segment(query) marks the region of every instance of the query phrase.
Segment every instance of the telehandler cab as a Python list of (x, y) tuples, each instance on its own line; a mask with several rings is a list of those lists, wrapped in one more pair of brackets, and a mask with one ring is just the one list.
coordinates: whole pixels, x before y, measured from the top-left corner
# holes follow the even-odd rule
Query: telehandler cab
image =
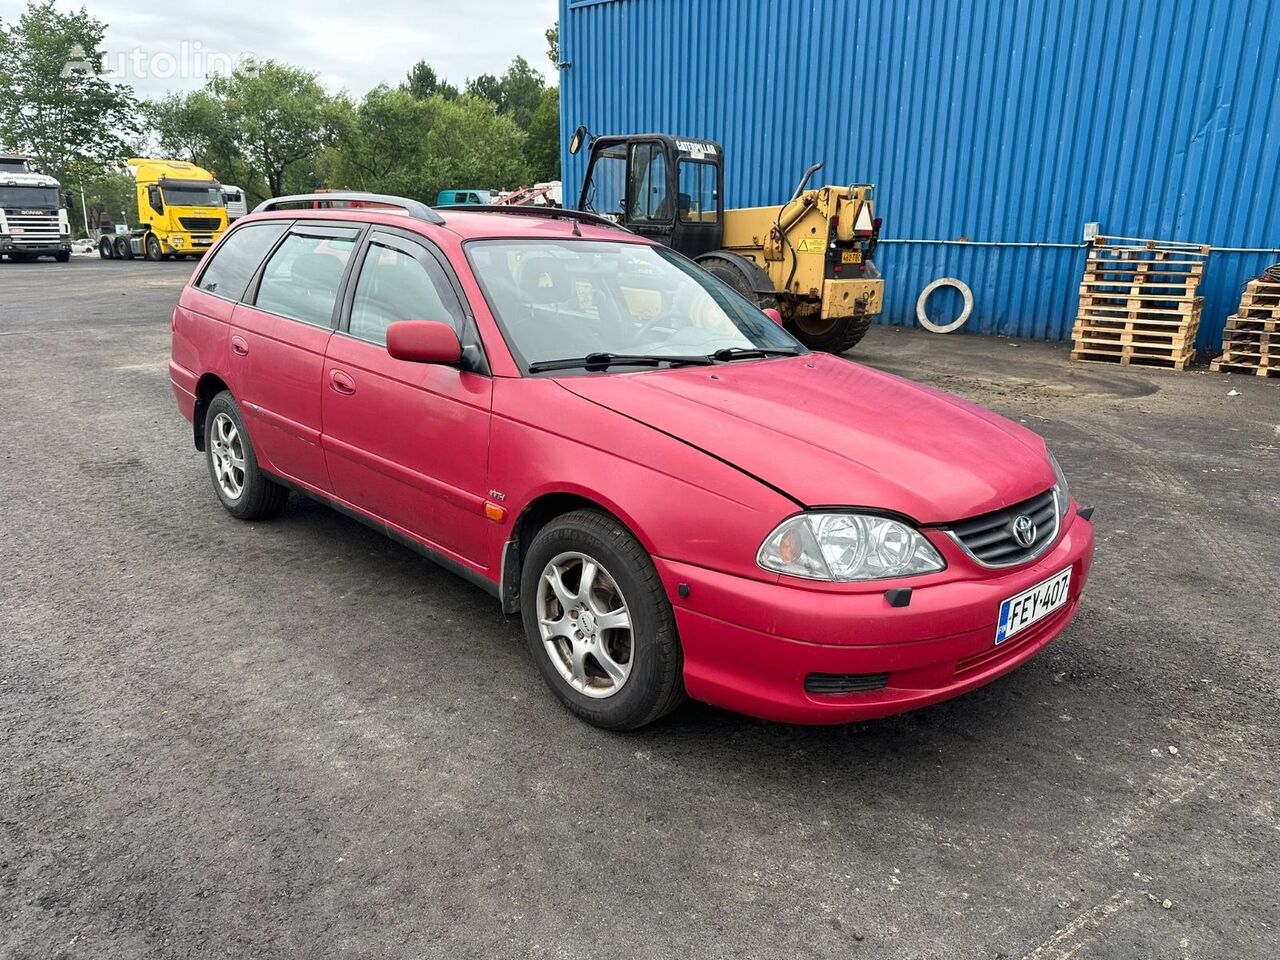
[(807, 169), (791, 199), (782, 205), (725, 210), (723, 195), (723, 152), (718, 142), (652, 134), (591, 137), (581, 125), (570, 140), (570, 153), (577, 154), (589, 141), (589, 158), (577, 209), (605, 216), (636, 233), (660, 242), (692, 259), (763, 308), (777, 307), (791, 333), (812, 349), (841, 354), (859, 342), (883, 306), (883, 282), (873, 260), (881, 222), (874, 214), (872, 185), (807, 187), (821, 163)]

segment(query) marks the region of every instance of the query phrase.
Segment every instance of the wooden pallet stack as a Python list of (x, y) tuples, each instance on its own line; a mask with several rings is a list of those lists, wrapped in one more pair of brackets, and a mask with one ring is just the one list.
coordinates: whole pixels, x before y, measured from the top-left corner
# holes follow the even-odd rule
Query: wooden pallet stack
[(1280, 282), (1261, 277), (1248, 282), (1235, 315), (1228, 317), (1224, 331), (1223, 354), (1210, 365), (1213, 371), (1225, 370), (1253, 373), (1259, 376), (1280, 376)]
[(1090, 248), (1081, 285), (1079, 310), (1073, 331), (1072, 360), (1129, 364), (1151, 364), (1182, 370), (1195, 358), (1195, 346), (1204, 300), (1196, 295), (1210, 248), (1206, 245), (1098, 236)]

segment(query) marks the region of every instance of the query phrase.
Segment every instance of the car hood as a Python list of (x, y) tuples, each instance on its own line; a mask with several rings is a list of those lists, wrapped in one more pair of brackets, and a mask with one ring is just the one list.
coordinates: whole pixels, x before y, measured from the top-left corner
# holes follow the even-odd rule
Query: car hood
[(862, 506), (894, 511), (926, 524), (959, 520), (1025, 500), (1049, 488), (1055, 479), (1041, 439), (1031, 431), (960, 398), (830, 355), (814, 354), (802, 357), (624, 374), (561, 377), (559, 384), (580, 397), (688, 443), (774, 487), (804, 506)]

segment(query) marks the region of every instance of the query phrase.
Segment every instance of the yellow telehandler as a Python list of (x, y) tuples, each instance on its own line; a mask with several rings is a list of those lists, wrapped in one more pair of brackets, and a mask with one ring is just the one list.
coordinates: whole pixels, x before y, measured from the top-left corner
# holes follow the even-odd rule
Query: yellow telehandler
[(589, 142), (589, 157), (577, 209), (603, 215), (636, 233), (654, 239), (687, 256), (755, 302), (761, 308), (777, 307), (791, 333), (812, 349), (841, 354), (859, 342), (883, 307), (884, 282), (873, 262), (881, 221), (874, 214), (872, 185), (807, 187), (821, 163), (807, 169), (791, 199), (780, 205), (725, 210), (723, 196), (723, 151), (717, 142), (658, 134), (590, 137), (585, 127), (579, 127), (570, 142), (570, 152), (576, 154)]

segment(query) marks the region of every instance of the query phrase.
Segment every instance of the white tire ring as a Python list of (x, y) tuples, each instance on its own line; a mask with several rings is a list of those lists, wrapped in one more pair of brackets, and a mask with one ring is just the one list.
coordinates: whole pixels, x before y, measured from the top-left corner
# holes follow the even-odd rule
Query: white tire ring
[[(963, 281), (950, 277), (935, 279), (923, 289), (917, 301), (916, 309), (917, 319), (921, 326), (934, 333), (943, 334), (952, 332), (962, 327), (971, 316), (974, 303), (972, 291)], [(926, 302), (933, 292), (944, 286), (953, 287), (963, 295), (964, 306), (959, 316), (949, 324), (937, 325), (928, 318), (925, 309)]]

